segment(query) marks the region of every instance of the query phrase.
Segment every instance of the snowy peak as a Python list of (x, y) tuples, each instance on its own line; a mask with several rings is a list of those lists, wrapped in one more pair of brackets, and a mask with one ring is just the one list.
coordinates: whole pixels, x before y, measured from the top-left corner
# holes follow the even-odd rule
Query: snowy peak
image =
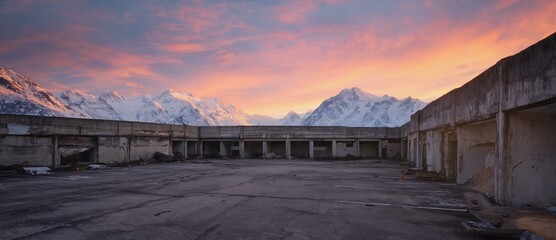
[(411, 114), (423, 108), (426, 104), (416, 99), (409, 97), (400, 100), (387, 95), (381, 97), (368, 93), (357, 87), (344, 89), (336, 95), (324, 101), (317, 109), (301, 114), (291, 111), (282, 118), (277, 118), (261, 115), (251, 115), (247, 114), (232, 104), (223, 102), (216, 98), (198, 98), (187, 92), (181, 92), (170, 89), (154, 96), (125, 97), (114, 91), (105, 93), (98, 96), (78, 90), (67, 90), (54, 95), (39, 86), (26, 77), (19, 74), (12, 70), (0, 67), (0, 113), (32, 115), (78, 117), (100, 119), (139, 121), (172, 124), (181, 124), (202, 126), (209, 125), (277, 125), (340, 126), (389, 127), (400, 126), (408, 121)]
[(107, 93), (105, 93), (99, 96), (99, 100), (103, 101), (107, 103), (111, 103), (122, 102), (126, 100), (126, 99), (117, 92), (113, 91)]
[(396, 98), (387, 95), (379, 97), (354, 87), (349, 89), (344, 89), (337, 95), (326, 100), (302, 122), (303, 125), (314, 126), (340, 126), (363, 127), (393, 127), (400, 126), (407, 122), (412, 114), (416, 111), (421, 109), (427, 104), (415, 99), (405, 99), (401, 101)]
[(0, 113), (36, 115), (57, 116), (72, 116), (77, 117), (78, 115), (72, 114), (70, 109), (50, 93), (33, 82), (26, 77), (10, 69), (0, 67)]
[(304, 119), (303, 117), (296, 113), (292, 111), (291, 111), (282, 119), (281, 120), (281, 125), (290, 126), (297, 125), (301, 125), (301, 124)]
[(372, 94), (366, 92), (359, 88), (355, 87), (351, 88), (348, 88), (344, 89), (337, 95), (331, 98), (333, 99), (337, 99), (339, 98), (351, 101), (356, 101), (360, 99), (378, 99), (380, 98)]
[(68, 90), (57, 94), (59, 99), (67, 106), (80, 115), (84, 117), (98, 119), (103, 119), (122, 120), (119, 114), (114, 110), (112, 106), (105, 101), (100, 100), (99, 98), (91, 94), (85, 93), (79, 90)]

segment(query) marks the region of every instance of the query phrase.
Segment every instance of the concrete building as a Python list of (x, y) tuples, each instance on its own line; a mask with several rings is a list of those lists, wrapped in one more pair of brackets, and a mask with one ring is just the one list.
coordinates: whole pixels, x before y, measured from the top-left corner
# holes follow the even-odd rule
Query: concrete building
[(307, 127), (297, 126), (224, 126), (201, 127), (118, 121), (6, 115), (0, 115), (0, 165), (10, 165), (26, 161), (34, 165), (59, 166), (78, 158), (82, 161), (112, 163), (151, 158), (155, 152), (170, 154), (177, 152), (190, 157), (247, 158), (330, 158), (352, 156), (367, 158), (400, 158), (410, 160), (416, 167), (436, 172), (447, 179), (461, 184), (468, 183), (475, 189), (493, 197), (499, 203), (505, 205), (526, 205), (547, 206), (556, 204), (556, 33), (515, 55), (503, 59), (464, 85), (447, 93), (410, 117), (410, 122), (398, 128)]
[(506, 205), (528, 205), (544, 206), (556, 204), (556, 33), (515, 55), (503, 59), (461, 87), (453, 90), (432, 102), (412, 116), (410, 123), (403, 127), (403, 138), (407, 140), (408, 158), (414, 164), (427, 170), (442, 173), (447, 179), (462, 183), (470, 183), (475, 189), (494, 197), (497, 202)]
[(57, 166), (66, 164), (77, 157), (80, 162), (124, 163), (140, 159), (151, 159), (156, 151), (169, 155), (178, 152), (190, 158), (202, 157), (207, 158), (316, 158), (339, 158), (348, 156), (379, 157), (392, 158), (400, 155), (400, 128), (394, 128), (308, 127), (260, 126), (226, 126), (202, 127), (119, 121), (12, 115), (0, 115), (0, 165), (11, 165), (26, 161), (32, 165)]

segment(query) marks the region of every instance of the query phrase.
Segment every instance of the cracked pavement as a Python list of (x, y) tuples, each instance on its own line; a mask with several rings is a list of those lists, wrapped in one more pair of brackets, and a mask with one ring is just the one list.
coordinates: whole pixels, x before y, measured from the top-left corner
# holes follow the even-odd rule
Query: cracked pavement
[(0, 175), (0, 239), (288, 239), (474, 239), (478, 237), (464, 231), (459, 222), (472, 219), (461, 197), (462, 188), (454, 184), (441, 182), (426, 182), (409, 179), (400, 180), (401, 168), (396, 160), (372, 160), (333, 162), (301, 160), (213, 160), (208, 163), (180, 163), (160, 164), (77, 172), (57, 172), (53, 175), (30, 176)]

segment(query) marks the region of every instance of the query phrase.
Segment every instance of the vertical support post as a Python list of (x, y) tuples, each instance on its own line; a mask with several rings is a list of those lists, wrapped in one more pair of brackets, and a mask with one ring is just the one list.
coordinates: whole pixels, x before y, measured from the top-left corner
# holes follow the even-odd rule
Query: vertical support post
[(291, 142), (289, 138), (287, 139), (286, 140), (285, 145), (286, 157), (287, 159), (291, 159)]
[(310, 159), (314, 159), (314, 140), (309, 140), (309, 157)]
[(129, 135), (127, 138), (127, 159), (128, 165), (131, 161), (131, 153), (132, 143), (132, 139)]
[(187, 139), (184, 139), (184, 148), (183, 150), (184, 154), (184, 158), (187, 159), (188, 159), (188, 150)]
[(60, 164), (60, 160), (59, 145), (59, 140), (57, 135), (53, 135), (55, 136), (52, 136), (52, 166), (53, 168)]
[(240, 159), (245, 159), (245, 143), (243, 139), (240, 139), (239, 142), (239, 151)]
[(204, 157), (204, 146), (203, 142), (199, 140), (198, 142), (197, 149), (198, 147), (198, 152), (201, 158)]
[(222, 158), (226, 158), (227, 156), (226, 149), (225, 145), (223, 141), (220, 141), (219, 144), (220, 146), (219, 153)]
[(358, 139), (357, 138), (354, 144), (355, 149), (356, 147), (356, 157), (361, 157), (360, 150), (360, 140)]
[(263, 159), (267, 158), (266, 157), (266, 155), (268, 151), (268, 145), (267, 141), (263, 141), (262, 144)]
[(332, 157), (336, 157), (337, 155), (337, 147), (336, 140), (332, 140)]
[(512, 171), (511, 166), (508, 166), (509, 159), (507, 159), (507, 151), (509, 143), (507, 135), (508, 127), (508, 118), (507, 114), (500, 110), (497, 116), (497, 145), (496, 143), (497, 151), (497, 158), (495, 159), (494, 170), (494, 193), (495, 201), (502, 205), (507, 205), (511, 204), (511, 181)]
[(173, 138), (171, 134), (169, 136), (168, 142), (169, 141), (168, 149), (168, 153), (166, 154), (170, 155), (173, 155), (174, 150), (173, 147)]
[(383, 157), (383, 150), (382, 152), (383, 145), (383, 141), (381, 140), (379, 140), (378, 149), (378, 155), (379, 159), (382, 159)]
[(99, 162), (99, 138), (98, 136), (94, 138), (94, 147), (92, 159), (94, 161), (91, 161), (95, 163)]

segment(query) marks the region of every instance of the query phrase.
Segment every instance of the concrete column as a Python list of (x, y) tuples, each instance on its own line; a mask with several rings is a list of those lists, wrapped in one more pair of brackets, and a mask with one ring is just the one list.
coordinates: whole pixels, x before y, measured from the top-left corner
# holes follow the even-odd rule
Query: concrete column
[(337, 153), (337, 151), (336, 140), (332, 140), (332, 157), (336, 157)]
[(61, 164), (60, 163), (61, 159), (60, 160), (59, 145), (58, 136), (56, 135), (52, 137), (52, 167), (54, 167)]
[(314, 142), (315, 141), (311, 140), (309, 142), (309, 157), (310, 159), (314, 159)]
[(383, 141), (381, 140), (379, 140), (378, 149), (378, 158), (381, 159), (383, 158), (383, 153), (382, 155), (383, 151), (382, 152), (383, 145)]
[(287, 138), (285, 144), (286, 158), (289, 159), (291, 158), (291, 141), (288, 139)]
[(262, 146), (263, 150), (262, 148), (263, 156), (263, 158), (264, 160), (268, 151), (268, 145), (267, 141), (263, 141)]
[(219, 144), (220, 142), (220, 148), (219, 153), (221, 157), (225, 158), (227, 155), (225, 146), (224, 142), (220, 141)]
[(167, 153), (169, 155), (173, 155), (173, 139), (171, 135), (168, 140), (169, 141)]
[(240, 159), (244, 159), (245, 157), (245, 144), (244, 140), (239, 140), (239, 151)]
[(127, 162), (130, 163), (131, 163), (131, 153), (132, 143), (132, 139), (131, 137), (127, 137)]
[(356, 149), (356, 155), (357, 157), (361, 157), (360, 154), (361, 156), (360, 151), (360, 143), (359, 139), (357, 139), (354, 144), (354, 146)]
[(184, 139), (184, 148), (183, 150), (184, 154), (184, 158), (187, 159), (188, 159), (188, 148), (187, 141), (188, 140)]
[(197, 144), (199, 155), (202, 157), (204, 157), (204, 148), (203, 144), (204, 145), (202, 141), (198, 141), (198, 146)]
[(92, 159), (92, 162), (96, 162), (95, 163), (99, 162), (99, 137), (97, 137), (99, 136), (95, 137), (93, 141), (94, 141), (94, 147)]
[(494, 168), (494, 195), (495, 201), (503, 205), (507, 205), (511, 204), (511, 184), (512, 168), (511, 164), (507, 163), (509, 161), (506, 155), (509, 144), (509, 141), (507, 135), (508, 130), (507, 129), (508, 122), (507, 118), (507, 114), (502, 111), (499, 111), (496, 117), (497, 123), (496, 155), (495, 159)]

